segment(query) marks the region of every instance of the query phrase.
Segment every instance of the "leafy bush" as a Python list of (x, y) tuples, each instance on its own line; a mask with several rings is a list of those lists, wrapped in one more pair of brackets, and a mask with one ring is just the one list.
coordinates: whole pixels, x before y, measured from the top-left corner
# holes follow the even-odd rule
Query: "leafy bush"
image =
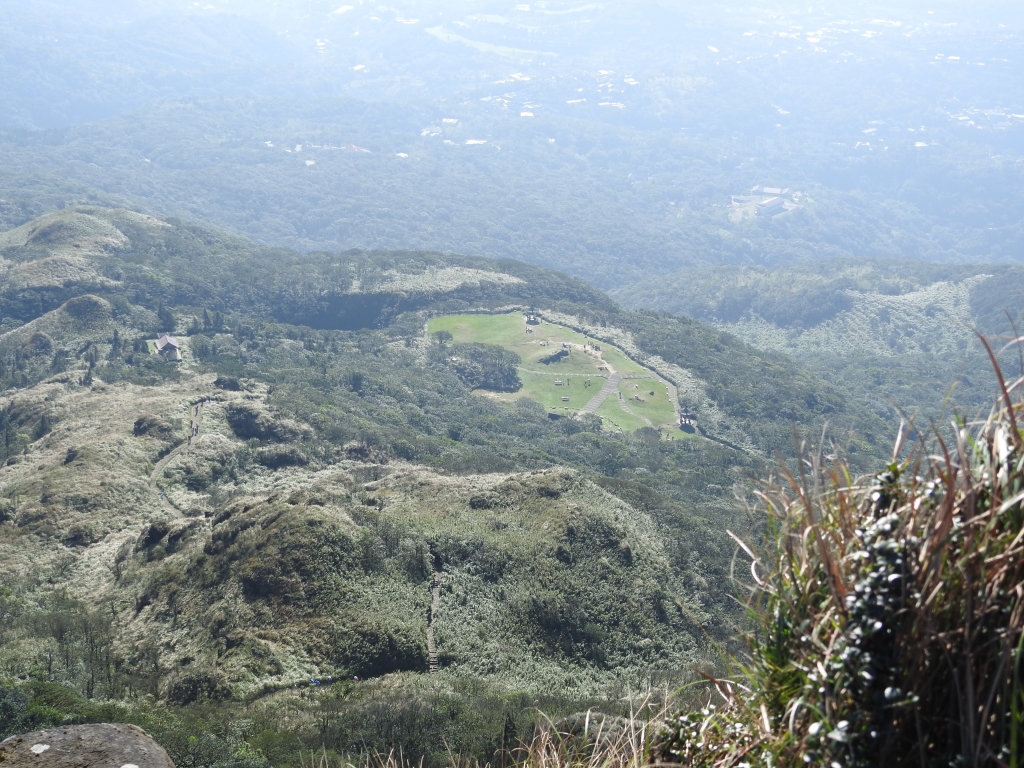
[(269, 440), (281, 442), (299, 437), (302, 430), (293, 425), (274, 419), (268, 414), (251, 405), (231, 403), (226, 410), (226, 416), (229, 425), (237, 436), (242, 439), (257, 439), (263, 441)]
[(220, 700), (230, 698), (231, 694), (230, 686), (227, 682), (224, 675), (215, 669), (192, 670), (172, 682), (167, 693), (167, 701), (171, 704), (188, 704), (196, 701), (209, 700)]
[(894, 458), (885, 471), (854, 483), (842, 462), (829, 463), (819, 455), (805, 458), (798, 476), (788, 475), (764, 494), (773, 547), (761, 555), (743, 545), (752, 562), (750, 662), (738, 666), (739, 678), (714, 682), (725, 705), (677, 714), (659, 745), (661, 758), (689, 766), (719, 766), (743, 761), (752, 765), (894, 766), (899, 765), (1020, 765), (1024, 754), (1024, 666), (1021, 659), (1024, 642), (1024, 442), (1018, 422), (1024, 403), (1012, 404), (1004, 386), (1004, 403), (981, 425), (958, 424), (954, 442), (937, 439), (939, 456), (929, 456), (920, 445), (901, 461)]
[(453, 367), (457, 374), (470, 388), (502, 392), (515, 392), (523, 387), (516, 368), (522, 361), (518, 355), (497, 345), (481, 343), (453, 344), (449, 348), (452, 357)]
[(308, 464), (308, 459), (296, 446), (278, 446), (261, 449), (256, 453), (256, 461), (263, 466), (274, 469), (291, 466), (303, 466)]
[(26, 712), (30, 703), (30, 698), (23, 692), (15, 688), (0, 685), (0, 739), (19, 732), (26, 717)]

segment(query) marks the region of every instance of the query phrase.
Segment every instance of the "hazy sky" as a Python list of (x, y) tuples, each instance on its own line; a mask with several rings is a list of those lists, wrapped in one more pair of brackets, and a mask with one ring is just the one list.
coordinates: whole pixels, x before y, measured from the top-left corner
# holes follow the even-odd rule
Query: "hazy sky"
[[(0, 195), (52, 196), (52, 178), (72, 186), (78, 196), (195, 217), (293, 248), (418, 247), (540, 260), (612, 284), (642, 263), (675, 264), (698, 258), (775, 262), (809, 254), (895, 255), (942, 260), (1020, 258), (1024, 196), (1024, 3), (885, 2), (730, 4), (580, 0), (472, 0), (383, 2), (264, 0), (36, 0), (6, 4), (0, 22)], [(725, 216), (730, 196), (769, 183), (815, 191), (818, 207), (769, 231), (748, 232)], [(345, 155), (323, 147), (359, 147)]]

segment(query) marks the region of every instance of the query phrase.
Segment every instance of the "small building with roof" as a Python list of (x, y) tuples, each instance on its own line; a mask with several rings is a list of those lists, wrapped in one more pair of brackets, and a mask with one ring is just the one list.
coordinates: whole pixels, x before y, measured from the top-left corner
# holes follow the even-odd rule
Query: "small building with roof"
[(785, 202), (782, 197), (773, 197), (757, 204), (756, 211), (756, 216), (773, 216), (786, 211)]
[(176, 362), (180, 362), (182, 359), (180, 351), (180, 343), (177, 338), (169, 334), (164, 334), (153, 342), (156, 354), (160, 355), (165, 361)]

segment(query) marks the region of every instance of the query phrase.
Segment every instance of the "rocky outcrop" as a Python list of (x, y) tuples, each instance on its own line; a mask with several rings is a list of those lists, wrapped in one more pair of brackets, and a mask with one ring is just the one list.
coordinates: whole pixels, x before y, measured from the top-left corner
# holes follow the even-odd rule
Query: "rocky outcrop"
[(93, 724), (61, 727), (11, 737), (0, 743), (0, 765), (4, 768), (110, 768), (175, 768), (165, 751), (146, 732), (134, 725), (118, 724)]

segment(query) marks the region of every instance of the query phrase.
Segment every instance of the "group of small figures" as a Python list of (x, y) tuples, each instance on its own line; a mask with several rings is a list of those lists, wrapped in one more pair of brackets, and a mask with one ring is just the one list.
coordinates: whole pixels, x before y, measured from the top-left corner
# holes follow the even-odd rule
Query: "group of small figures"
[(201, 403), (194, 405), (190, 420), (190, 433), (188, 439), (188, 445), (191, 445), (192, 439), (199, 436), (199, 422), (198, 418), (202, 406), (209, 402), (211, 398), (207, 397), (199, 402)]
[(691, 434), (696, 432), (696, 414), (685, 412), (680, 415), (680, 429), (683, 431)]

